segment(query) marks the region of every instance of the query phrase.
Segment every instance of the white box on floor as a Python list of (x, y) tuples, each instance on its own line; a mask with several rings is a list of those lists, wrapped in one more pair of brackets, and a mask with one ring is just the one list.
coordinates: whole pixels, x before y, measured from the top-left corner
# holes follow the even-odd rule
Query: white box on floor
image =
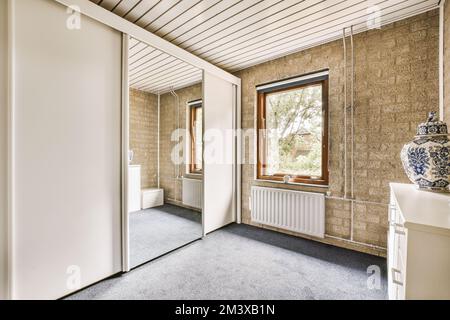
[(152, 207), (162, 206), (164, 203), (164, 189), (150, 188), (148, 189), (143, 189), (141, 193), (142, 194), (141, 199), (141, 208), (143, 209), (154, 208)]

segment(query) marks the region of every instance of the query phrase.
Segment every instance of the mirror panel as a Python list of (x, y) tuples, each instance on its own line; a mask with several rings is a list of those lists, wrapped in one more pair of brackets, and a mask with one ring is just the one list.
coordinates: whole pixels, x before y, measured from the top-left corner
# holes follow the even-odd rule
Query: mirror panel
[(203, 130), (202, 75), (201, 70), (135, 39), (130, 39), (129, 52), (129, 81), (130, 85), (129, 102), (129, 150), (128, 187), (129, 250), (130, 266), (134, 268), (202, 237), (203, 174), (202, 169), (202, 134)]

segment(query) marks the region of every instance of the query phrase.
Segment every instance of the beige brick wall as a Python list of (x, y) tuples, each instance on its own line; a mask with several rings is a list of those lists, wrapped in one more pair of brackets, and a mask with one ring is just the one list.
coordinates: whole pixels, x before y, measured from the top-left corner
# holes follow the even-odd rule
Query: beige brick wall
[(130, 148), (134, 153), (134, 158), (132, 164), (137, 164), (141, 165), (141, 180), (142, 188), (157, 187), (157, 144), (158, 140), (157, 135), (158, 131), (157, 122), (157, 96), (149, 93), (133, 89), (130, 89), (130, 124), (129, 137)]
[[(160, 130), (161, 148), (160, 178), (161, 186), (164, 190), (165, 196), (165, 200), (169, 202), (181, 205), (182, 193), (182, 180), (175, 177), (186, 176), (186, 168), (184, 165), (176, 166), (171, 159), (171, 153), (177, 142), (171, 141), (172, 132), (177, 128), (177, 100), (169, 93), (161, 95), (161, 126)], [(194, 100), (202, 99), (202, 84), (198, 84), (175, 91), (179, 98), (179, 103), (178, 107), (180, 120), (179, 119), (180, 128), (186, 129), (186, 117), (187, 103)]]
[[(403, 144), (413, 138), (417, 124), (425, 119), (429, 111), (438, 109), (438, 46), (439, 26), (438, 11), (434, 10), (384, 27), (380, 30), (372, 30), (355, 36), (356, 72), (355, 115), (355, 198), (359, 201), (366, 201), (371, 203), (355, 202), (352, 227), (351, 203), (342, 200), (326, 199), (326, 234), (330, 236), (324, 242), (381, 255), (385, 254), (387, 226), (388, 183), (392, 181), (399, 182), (408, 182), (401, 165), (399, 154)], [(344, 186), (344, 162), (343, 111), (344, 95), (343, 48), (342, 41), (336, 41), (242, 70), (236, 74), (242, 79), (242, 128), (254, 128), (255, 85), (328, 68), (330, 72), (329, 80), (330, 140), (330, 185), (328, 190), (299, 186), (281, 186), (292, 189), (323, 192), (330, 191), (332, 197), (342, 198)], [(277, 184), (254, 181), (254, 165), (245, 163), (242, 167), (242, 214), (244, 223), (252, 224), (248, 202), (251, 185), (281, 187)], [(244, 153), (247, 159), (252, 158), (254, 149), (253, 141), (251, 136)]]
[(450, 125), (450, 1), (446, 1), (444, 9), (444, 120)]

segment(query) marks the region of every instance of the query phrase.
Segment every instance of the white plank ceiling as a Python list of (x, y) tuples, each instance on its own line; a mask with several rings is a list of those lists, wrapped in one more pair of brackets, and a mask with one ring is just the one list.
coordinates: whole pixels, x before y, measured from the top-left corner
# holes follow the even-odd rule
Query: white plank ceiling
[(355, 33), (366, 31), (378, 15), (382, 26), (438, 7), (439, 0), (89, 0), (190, 52), (230, 72), (234, 72), (263, 62), (340, 38), (344, 27), (354, 26)]
[(202, 70), (192, 66), (183, 61), (173, 57), (144, 43), (132, 38), (130, 41), (129, 60), (130, 87), (136, 89), (156, 94), (162, 94), (174, 90), (189, 86), (202, 81)]

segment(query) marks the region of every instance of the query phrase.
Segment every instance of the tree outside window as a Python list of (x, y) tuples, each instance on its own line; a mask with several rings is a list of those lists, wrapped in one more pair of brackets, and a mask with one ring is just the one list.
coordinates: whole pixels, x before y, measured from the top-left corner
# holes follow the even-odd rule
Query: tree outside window
[(258, 92), (258, 178), (266, 180), (285, 181), (286, 177), (292, 182), (328, 185), (328, 149), (327, 104), (328, 79), (309, 83), (294, 84), (290, 86), (262, 92)]

